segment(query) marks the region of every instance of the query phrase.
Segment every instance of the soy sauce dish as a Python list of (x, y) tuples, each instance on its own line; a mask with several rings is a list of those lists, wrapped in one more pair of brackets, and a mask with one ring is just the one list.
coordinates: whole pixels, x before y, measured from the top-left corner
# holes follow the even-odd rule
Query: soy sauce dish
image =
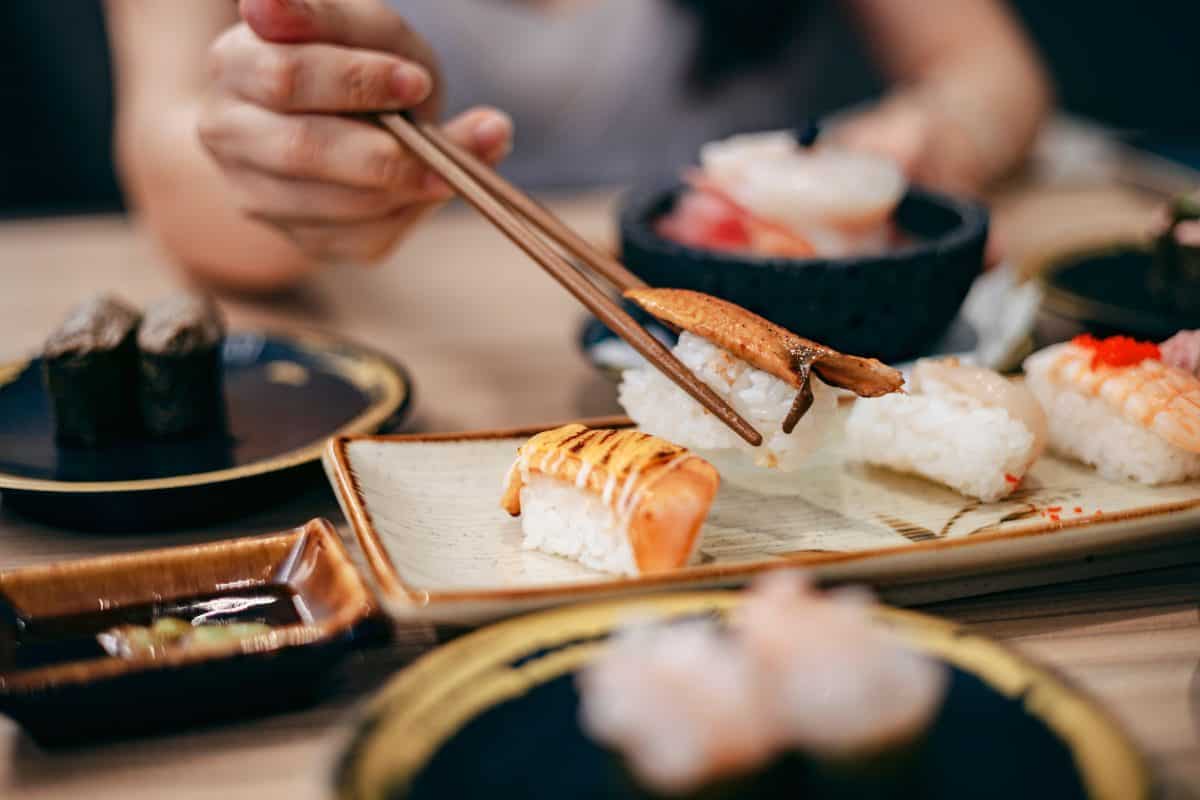
[(139, 734), (200, 722), (261, 713), (310, 701), (319, 696), (323, 676), (354, 646), (372, 634), (374, 601), (329, 522), (316, 518), (300, 528), (272, 535), (32, 567), (0, 573), (0, 711), (15, 719), (41, 744), (54, 745)]
[(981, 269), (988, 230), (988, 211), (977, 203), (908, 184), (895, 166), (871, 156), (797, 142), (784, 132), (742, 135), (703, 146), (698, 169), (684, 170), (683, 180), (640, 187), (624, 199), (619, 218), (622, 262), (652, 286), (698, 290), (734, 302), (798, 334), (841, 350), (896, 363), (922, 354), (948, 329)]

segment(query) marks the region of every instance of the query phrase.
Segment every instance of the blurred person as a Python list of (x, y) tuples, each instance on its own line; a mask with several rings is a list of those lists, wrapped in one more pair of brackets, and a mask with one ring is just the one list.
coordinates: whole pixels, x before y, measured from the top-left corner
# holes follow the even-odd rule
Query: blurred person
[(231, 290), (262, 291), (288, 287), (325, 261), (377, 261), (450, 192), (386, 133), (347, 114), (384, 109), (409, 109), (422, 118), (439, 119), (444, 106), (455, 112), (443, 125), (447, 135), (491, 164), (505, 160), (508, 175), (525, 187), (610, 184), (677, 171), (703, 143), (738, 131), (785, 127), (867, 98), (880, 89), (870, 66), (875, 64), (891, 87), (875, 105), (854, 111), (832, 135), (847, 144), (892, 156), (918, 182), (957, 192), (976, 192), (1022, 159), (1051, 103), (1048, 80), (1023, 33), (1000, 0), (842, 0), (835, 2), (704, 0), (392, 0), (242, 0), (239, 4), (106, 0), (117, 78), (117, 155), (127, 195), (172, 254), (199, 280)]

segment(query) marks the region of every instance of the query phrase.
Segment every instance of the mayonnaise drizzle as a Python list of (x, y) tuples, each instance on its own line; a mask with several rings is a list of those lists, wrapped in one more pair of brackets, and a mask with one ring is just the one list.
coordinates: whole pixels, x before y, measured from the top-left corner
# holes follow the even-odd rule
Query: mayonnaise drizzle
[[(505, 478), (505, 488), (512, 484), (515, 473), (519, 475), (522, 483), (527, 483), (531, 471), (536, 470), (548, 476), (555, 476), (571, 457), (579, 458), (579, 467), (573, 481), (575, 488), (582, 491), (588, 490), (590, 476), (598, 469), (604, 471), (605, 479), (599, 492), (602, 502), (613, 510), (618, 525), (623, 531), (627, 528), (633, 513), (646, 492), (660, 480), (694, 455), (681, 448), (664, 463), (639, 464), (635, 449), (630, 449), (630, 439), (620, 440), (618, 433), (600, 449), (604, 454), (599, 460), (576, 454), (564, 447), (551, 443), (535, 462), (535, 452), (540, 448), (527, 442), (519, 451)], [(653, 438), (640, 434), (635, 434), (643, 443)], [(613, 455), (624, 448), (619, 459), (611, 459)], [(618, 477), (621, 472), (625, 473), (623, 478)]]

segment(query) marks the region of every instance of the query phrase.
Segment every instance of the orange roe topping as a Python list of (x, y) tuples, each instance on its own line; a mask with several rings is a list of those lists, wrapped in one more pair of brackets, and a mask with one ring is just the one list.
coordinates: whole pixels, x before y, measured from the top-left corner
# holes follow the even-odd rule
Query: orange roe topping
[(1047, 511), (1054, 513), (1058, 513), (1062, 511), (1062, 506), (1053, 506), (1047, 508)]
[(1010, 474), (1006, 473), (1004, 476), (1004, 478), (1007, 482), (1015, 485), (1019, 483), (1020, 479)]
[(1161, 360), (1161, 352), (1159, 346), (1152, 342), (1139, 341), (1126, 336), (1115, 336), (1099, 339), (1089, 334), (1082, 334), (1072, 339), (1072, 344), (1093, 351), (1090, 367), (1095, 370), (1101, 364), (1113, 367), (1135, 366), (1145, 360)]
[(1078, 514), (1078, 513), (1082, 513), (1082, 508), (1078, 506), (1074, 508), (1074, 512)]

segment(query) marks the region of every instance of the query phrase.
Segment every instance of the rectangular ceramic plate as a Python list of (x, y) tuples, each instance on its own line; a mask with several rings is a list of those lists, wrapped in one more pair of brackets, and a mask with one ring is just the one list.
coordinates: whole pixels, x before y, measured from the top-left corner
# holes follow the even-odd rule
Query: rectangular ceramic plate
[[(330, 442), (324, 459), (332, 484), (365, 552), (386, 606), (393, 616), (452, 622), (476, 622), (538, 607), (651, 590), (734, 585), (765, 569), (802, 564), (830, 581), (869, 581), (896, 603), (931, 600), (1143, 567), (1175, 556), (1169, 549), (1196, 548), (1196, 537), (1187, 534), (1200, 528), (1200, 483), (1155, 488), (1104, 481), (1090, 468), (1049, 457), (1042, 458), (1009, 500), (985, 505), (923, 479), (842, 462), (838, 440), (815, 455), (798, 476), (796, 496), (767, 498), (724, 483), (705, 524), (697, 557), (692, 566), (661, 574), (628, 579), (596, 572), (566, 559), (522, 549), (520, 523), (499, 508), (501, 484), (520, 443), (543, 428), (457, 434), (345, 437)], [(628, 420), (590, 421), (591, 426), (628, 424)]]

